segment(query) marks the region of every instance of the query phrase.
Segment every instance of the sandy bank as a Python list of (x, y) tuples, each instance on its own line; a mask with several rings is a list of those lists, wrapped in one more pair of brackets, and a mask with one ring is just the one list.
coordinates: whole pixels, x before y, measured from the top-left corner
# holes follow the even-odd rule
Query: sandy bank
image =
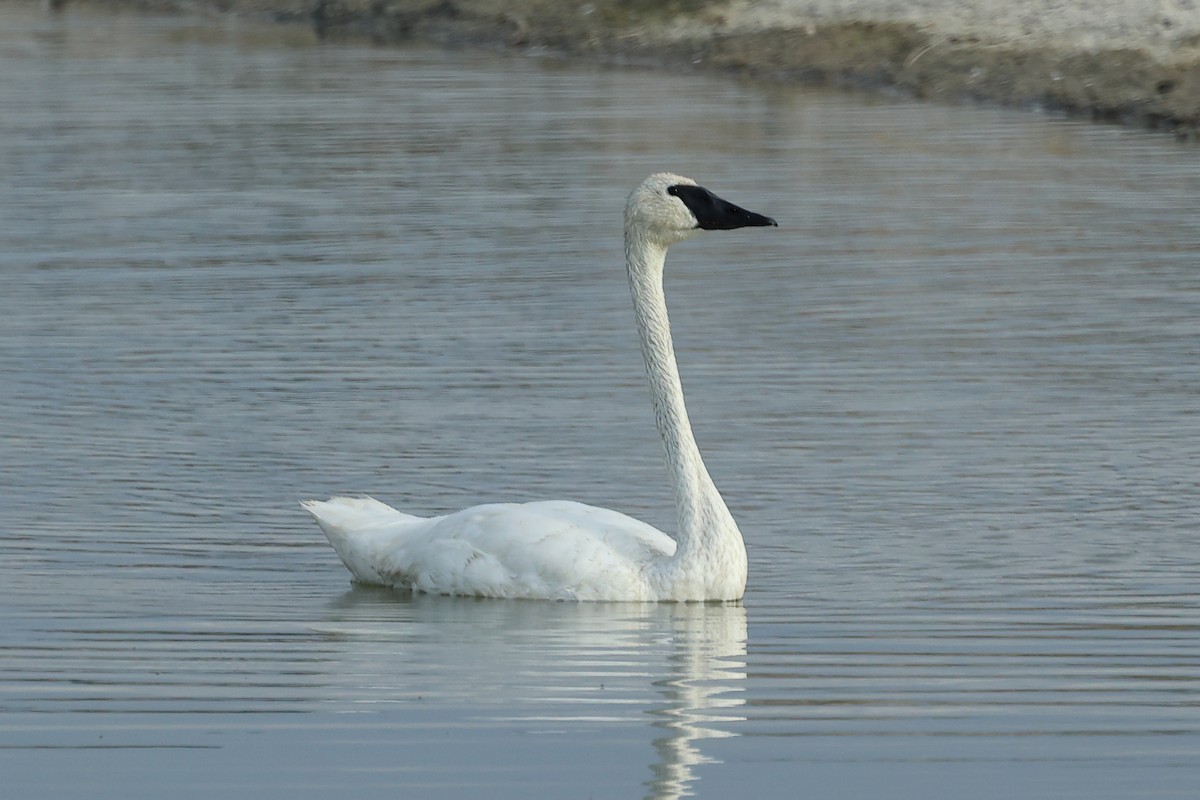
[[(1108, 121), (1165, 128), (1194, 138), (1200, 130), (1200, 0), (144, 0), (141, 5), (178, 9), (212, 9), (312, 24), (328, 38), (365, 37), (386, 43), (408, 39), (546, 50), (589, 59), (732, 71), (783, 81), (897, 90), (920, 97), (955, 102), (974, 101), (1056, 109)], [(100, 4), (113, 0), (78, 0)]]

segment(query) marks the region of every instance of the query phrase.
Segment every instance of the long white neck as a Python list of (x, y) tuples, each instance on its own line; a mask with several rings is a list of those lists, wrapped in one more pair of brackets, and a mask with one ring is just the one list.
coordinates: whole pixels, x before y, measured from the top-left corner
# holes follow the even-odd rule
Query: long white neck
[(663, 441), (678, 518), (676, 555), (661, 566), (659, 576), (674, 600), (739, 599), (744, 591), (747, 563), (744, 543), (734, 520), (705, 467), (689, 422), (671, 334), (663, 286), (666, 247), (639, 234), (635, 228), (626, 230), (626, 257), (634, 308), (658, 429)]

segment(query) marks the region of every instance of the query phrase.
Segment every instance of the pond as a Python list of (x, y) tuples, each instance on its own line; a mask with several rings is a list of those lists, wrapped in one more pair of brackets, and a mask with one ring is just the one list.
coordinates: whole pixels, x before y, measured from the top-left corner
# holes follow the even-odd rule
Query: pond
[[(0, 465), (0, 770), (15, 797), (425, 797), (1191, 798), (1200, 779), (1200, 219), (1197, 151), (1156, 135), (1014, 111), (956, 107), (481, 52), (320, 44), (303, 31), (231, 21), (41, 11), (9, 4), (0, 9), (0, 240)], [(476, 502), (565, 498), (622, 510), (669, 531), (675, 521), (625, 286), (620, 225), (625, 194), (647, 174), (664, 168), (692, 176), (724, 197), (779, 219), (780, 229), (706, 234), (671, 250), (666, 283), (690, 413), (707, 463), (747, 538), (751, 576), (743, 605), (566, 604), (427, 597), (356, 586), (298, 500), (364, 492), (415, 514), (441, 514)]]

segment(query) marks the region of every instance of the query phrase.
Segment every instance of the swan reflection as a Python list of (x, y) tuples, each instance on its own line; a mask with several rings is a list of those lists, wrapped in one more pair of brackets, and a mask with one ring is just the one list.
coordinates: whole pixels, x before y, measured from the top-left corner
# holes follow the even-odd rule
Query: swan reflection
[(689, 604), (670, 608), (675, 651), (670, 654), (668, 671), (673, 677), (655, 682), (665, 702), (651, 713), (656, 718), (654, 725), (664, 732), (653, 741), (658, 758), (651, 764), (654, 776), (648, 798), (676, 798), (690, 794), (689, 787), (696, 779), (692, 768), (700, 764), (714, 763), (714, 759), (703, 754), (698, 745), (699, 740), (734, 736), (727, 724), (745, 719), (737, 710), (745, 701), (740, 694), (745, 676), (747, 631), (745, 609), (739, 605)]
[[(415, 717), (467, 716), (476, 748), (481, 735), (499, 751), (513, 748), (514, 734), (571, 735), (610, 742), (614, 725), (629, 732), (620, 745), (648, 741), (646, 797), (665, 799), (691, 795), (697, 780), (696, 766), (716, 762), (703, 752), (703, 740), (731, 736), (730, 723), (740, 720), (747, 636), (746, 612), (742, 606), (726, 604), (590, 604), (499, 601), (398, 594), (382, 589), (357, 587), (341, 597), (319, 628), (328, 639), (328, 700), (342, 712), (411, 714)], [(597, 746), (588, 757), (614, 759)], [(536, 783), (539, 775), (524, 774), (522, 781)], [(453, 729), (447, 743), (453, 747)]]

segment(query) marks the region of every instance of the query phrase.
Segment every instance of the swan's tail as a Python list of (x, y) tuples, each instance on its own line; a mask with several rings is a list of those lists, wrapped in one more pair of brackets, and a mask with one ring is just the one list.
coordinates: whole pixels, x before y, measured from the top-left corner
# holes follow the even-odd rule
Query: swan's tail
[(381, 556), (385, 555), (398, 538), (406, 533), (412, 523), (419, 522), (421, 518), (403, 513), (370, 497), (334, 497), (327, 501), (305, 500), (300, 505), (314, 517), (340, 558), (357, 580), (374, 584), (387, 584), (379, 569)]
[(302, 501), (301, 506), (316, 518), (319, 523), (326, 521), (336, 524), (350, 523), (355, 526), (367, 526), (390, 525), (397, 522), (414, 521), (420, 518), (405, 514), (371, 497), (352, 497), (338, 496), (325, 501), (309, 500)]

